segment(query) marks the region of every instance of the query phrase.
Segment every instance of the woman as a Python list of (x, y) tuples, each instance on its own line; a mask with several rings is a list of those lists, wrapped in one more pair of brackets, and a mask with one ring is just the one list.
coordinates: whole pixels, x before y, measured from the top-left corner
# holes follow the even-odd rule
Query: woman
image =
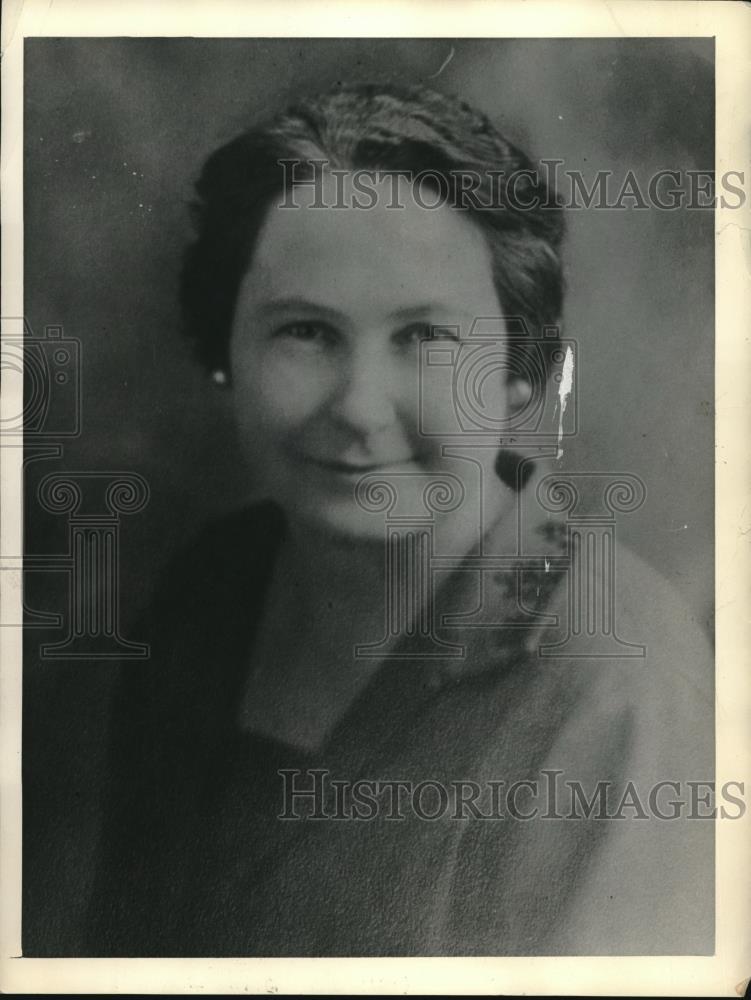
[[(599, 630), (610, 645), (569, 646), (579, 539), (553, 513), (562, 491), (538, 472), (557, 452), (528, 437), (539, 464), (498, 446), (544, 408), (544, 382), (556, 359), (554, 331), (561, 311), (561, 209), (528, 160), (481, 115), (456, 100), (418, 88), (347, 86), (307, 102), (229, 143), (208, 160), (197, 186), (197, 238), (186, 259), (182, 290), (188, 332), (208, 373), (231, 397), (255, 495), (246, 509), (209, 529), (172, 566), (150, 615), (152, 658), (139, 673), (127, 666), (113, 709), (110, 790), (88, 948), (93, 955), (337, 955), (671, 953), (711, 950), (711, 825), (641, 816), (627, 785), (643, 797), (659, 782), (710, 778), (710, 661), (704, 641), (664, 582), (626, 551), (617, 551), (618, 625)], [(589, 798), (600, 782), (618, 792), (608, 815), (596, 815)], [(557, 804), (550, 797), (558, 777), (572, 780), (582, 793)], [(605, 596), (612, 562), (595, 564), (592, 587)], [(461, 383), (459, 360), (469, 352), (479, 361)]]

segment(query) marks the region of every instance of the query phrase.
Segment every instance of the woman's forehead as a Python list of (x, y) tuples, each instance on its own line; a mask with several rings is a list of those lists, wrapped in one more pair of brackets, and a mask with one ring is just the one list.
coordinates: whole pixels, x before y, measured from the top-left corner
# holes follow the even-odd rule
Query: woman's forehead
[(408, 197), (400, 197), (397, 208), (385, 195), (370, 208), (321, 203), (314, 190), (302, 188), (295, 207), (271, 206), (260, 230), (242, 292), (246, 304), (259, 309), (280, 298), (306, 300), (349, 313), (378, 306), (385, 313), (429, 303), (451, 303), (458, 312), (482, 315), (498, 307), (489, 249), (478, 226), (463, 213), (445, 204), (429, 210)]

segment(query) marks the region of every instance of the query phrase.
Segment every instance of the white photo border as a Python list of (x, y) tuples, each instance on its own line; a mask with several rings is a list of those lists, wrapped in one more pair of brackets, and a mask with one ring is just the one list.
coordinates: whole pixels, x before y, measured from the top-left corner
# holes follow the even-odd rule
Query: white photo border
[[(197, 993), (503, 994), (741, 996), (751, 973), (751, 816), (716, 826), (716, 952), (714, 956), (313, 959), (35, 959), (21, 958), (21, 628), (0, 628), (0, 823), (2, 906), (0, 913), (0, 987), (4, 992)], [(716, 172), (751, 169), (751, 6), (723, 0), (648, 0), (539, 2), (535, 0), (392, 0), (365, 2), (350, 0), (289, 0), (276, 6), (262, 0), (151, 0), (16, 0), (3, 6), (2, 40), (2, 317), (23, 316), (23, 41), (29, 36), (398, 37), (714, 37), (716, 41)], [(751, 777), (751, 670), (751, 617), (742, 602), (751, 594), (751, 462), (748, 438), (751, 416), (751, 206), (718, 208), (716, 212), (716, 613), (717, 783)], [(22, 448), (0, 447), (1, 498), (0, 552), (21, 552)], [(4, 369), (0, 416), (21, 411), (22, 378)], [(21, 620), (21, 587), (4, 572), (0, 596), (10, 620)]]

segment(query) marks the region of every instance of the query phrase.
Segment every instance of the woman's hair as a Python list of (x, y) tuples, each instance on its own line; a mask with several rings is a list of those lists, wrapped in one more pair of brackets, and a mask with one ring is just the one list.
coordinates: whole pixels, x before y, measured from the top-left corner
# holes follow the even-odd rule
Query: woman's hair
[[(181, 296), (185, 333), (193, 343), (198, 358), (209, 370), (228, 369), (231, 327), (240, 283), (251, 263), (254, 243), (271, 202), (281, 202), (296, 181), (321, 169), (320, 160), (335, 169), (371, 171), (415, 176), (426, 170), (449, 197), (449, 203), (466, 210), (467, 216), (484, 232), (491, 255), (496, 290), (506, 316), (521, 317), (532, 335), (540, 338), (543, 327), (556, 325), (561, 313), (563, 284), (559, 251), (563, 233), (563, 215), (555, 195), (524, 154), (497, 131), (486, 116), (458, 99), (417, 86), (355, 84), (338, 86), (329, 92), (300, 102), (284, 113), (243, 133), (210, 155), (196, 184), (197, 200), (192, 204), (198, 237), (187, 251), (181, 277)], [(462, 177), (477, 177), (470, 196)]]

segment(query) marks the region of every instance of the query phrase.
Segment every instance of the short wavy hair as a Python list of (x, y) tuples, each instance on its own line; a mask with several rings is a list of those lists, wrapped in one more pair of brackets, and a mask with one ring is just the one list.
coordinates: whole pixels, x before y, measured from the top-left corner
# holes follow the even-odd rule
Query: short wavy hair
[[(229, 369), (229, 346), (236, 301), (242, 278), (251, 265), (255, 241), (270, 205), (290, 190), (301, 172), (282, 168), (281, 161), (295, 160), (303, 169), (323, 160), (336, 169), (400, 173), (415, 176), (427, 170), (456, 194), (457, 176), (471, 172), (481, 180), (473, 195), (484, 208), (461, 202), (485, 235), (491, 255), (495, 287), (506, 316), (521, 317), (532, 335), (559, 322), (564, 294), (560, 249), (564, 233), (563, 213), (555, 193), (523, 152), (503, 137), (486, 116), (459, 99), (421, 87), (372, 84), (340, 84), (327, 93), (302, 100), (283, 113), (249, 129), (210, 155), (195, 186), (196, 198), (191, 205), (198, 236), (185, 255), (180, 284), (184, 333), (192, 341), (197, 358), (208, 370)], [(497, 178), (516, 176), (513, 194)]]

